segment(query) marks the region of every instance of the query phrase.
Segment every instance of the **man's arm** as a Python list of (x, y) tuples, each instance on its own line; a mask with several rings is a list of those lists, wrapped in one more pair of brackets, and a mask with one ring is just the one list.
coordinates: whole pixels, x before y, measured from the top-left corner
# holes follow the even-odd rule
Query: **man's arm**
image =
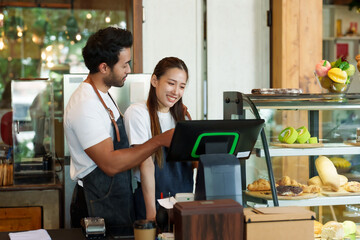
[(108, 138), (101, 142), (93, 146), (84, 150), (87, 154), (97, 165), (100, 169), (104, 171), (107, 175), (112, 176), (116, 174), (130, 169), (138, 165), (152, 155), (158, 148), (162, 146), (169, 147), (173, 135), (174, 129), (171, 129), (167, 131), (152, 138), (146, 142), (140, 145), (136, 145), (135, 147), (116, 150), (114, 150), (113, 146), (113, 142), (111, 138)]
[(140, 164), (140, 168), (141, 186), (143, 194), (146, 210), (146, 218), (150, 220), (155, 220), (156, 215), (155, 196), (155, 168), (154, 164), (152, 157), (150, 157)]

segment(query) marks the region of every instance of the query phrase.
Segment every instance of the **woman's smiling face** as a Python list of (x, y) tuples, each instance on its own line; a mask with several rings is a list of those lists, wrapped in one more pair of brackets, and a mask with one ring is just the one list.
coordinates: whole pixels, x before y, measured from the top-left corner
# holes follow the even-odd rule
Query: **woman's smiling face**
[(181, 69), (177, 68), (171, 68), (164, 73), (159, 79), (154, 75), (152, 76), (151, 81), (152, 86), (156, 88), (156, 94), (159, 105), (158, 111), (163, 112), (168, 112), (171, 107), (183, 96), (187, 81), (187, 75), (185, 71)]

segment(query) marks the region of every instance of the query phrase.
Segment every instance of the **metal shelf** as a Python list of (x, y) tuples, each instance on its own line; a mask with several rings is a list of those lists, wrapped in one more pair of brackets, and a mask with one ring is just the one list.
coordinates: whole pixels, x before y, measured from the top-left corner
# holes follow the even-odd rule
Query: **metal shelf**
[[(356, 93), (339, 94), (331, 93), (325, 93), (321, 94), (247, 94), (248, 97), (255, 103), (258, 110), (265, 109), (288, 110), (312, 110), (316, 111), (323, 110), (335, 110), (339, 109), (344, 110), (344, 109), (355, 110), (360, 108), (360, 94)], [(244, 104), (244, 109), (249, 109), (248, 105)]]
[[(329, 197), (321, 196), (314, 198), (310, 199), (292, 200), (279, 200), (279, 206), (321, 206), (340, 205), (355, 204), (359, 204), (360, 200), (360, 196), (356, 196), (352, 195), (351, 196), (347, 196)], [(259, 202), (256, 201), (253, 206), (260, 205), (258, 206), (273, 207), (273, 200), (269, 200), (259, 199)], [(253, 204), (248, 204), (251, 205)]]
[[(343, 143), (328, 143), (323, 146), (324, 147), (318, 148), (291, 148), (271, 147), (269, 148), (270, 154), (271, 157), (288, 156), (308, 156), (329, 155), (355, 155), (360, 154), (360, 148), (359, 146), (355, 146), (347, 145)], [(261, 148), (255, 148), (257, 158), (258, 157), (265, 157), (264, 150)]]

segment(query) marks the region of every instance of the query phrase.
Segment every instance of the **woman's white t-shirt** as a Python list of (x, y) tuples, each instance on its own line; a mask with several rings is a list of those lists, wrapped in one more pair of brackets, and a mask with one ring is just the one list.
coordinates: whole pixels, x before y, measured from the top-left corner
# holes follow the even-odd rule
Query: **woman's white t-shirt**
[[(133, 145), (137, 145), (142, 144), (152, 138), (151, 129), (150, 118), (147, 106), (144, 101), (140, 103), (136, 103), (129, 106), (124, 115), (124, 122), (130, 146)], [(172, 116), (170, 112), (165, 113), (157, 112), (159, 119), (161, 130), (163, 132), (175, 127), (175, 121)], [(134, 169), (134, 176), (136, 180), (140, 182), (140, 172), (138, 167)]]

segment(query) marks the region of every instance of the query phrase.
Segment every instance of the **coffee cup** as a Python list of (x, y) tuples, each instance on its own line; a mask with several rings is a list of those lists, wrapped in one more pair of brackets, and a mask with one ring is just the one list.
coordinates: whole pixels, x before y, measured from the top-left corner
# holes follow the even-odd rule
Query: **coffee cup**
[(134, 239), (137, 240), (154, 240), (156, 237), (156, 225), (155, 221), (145, 220), (138, 220), (134, 222)]

